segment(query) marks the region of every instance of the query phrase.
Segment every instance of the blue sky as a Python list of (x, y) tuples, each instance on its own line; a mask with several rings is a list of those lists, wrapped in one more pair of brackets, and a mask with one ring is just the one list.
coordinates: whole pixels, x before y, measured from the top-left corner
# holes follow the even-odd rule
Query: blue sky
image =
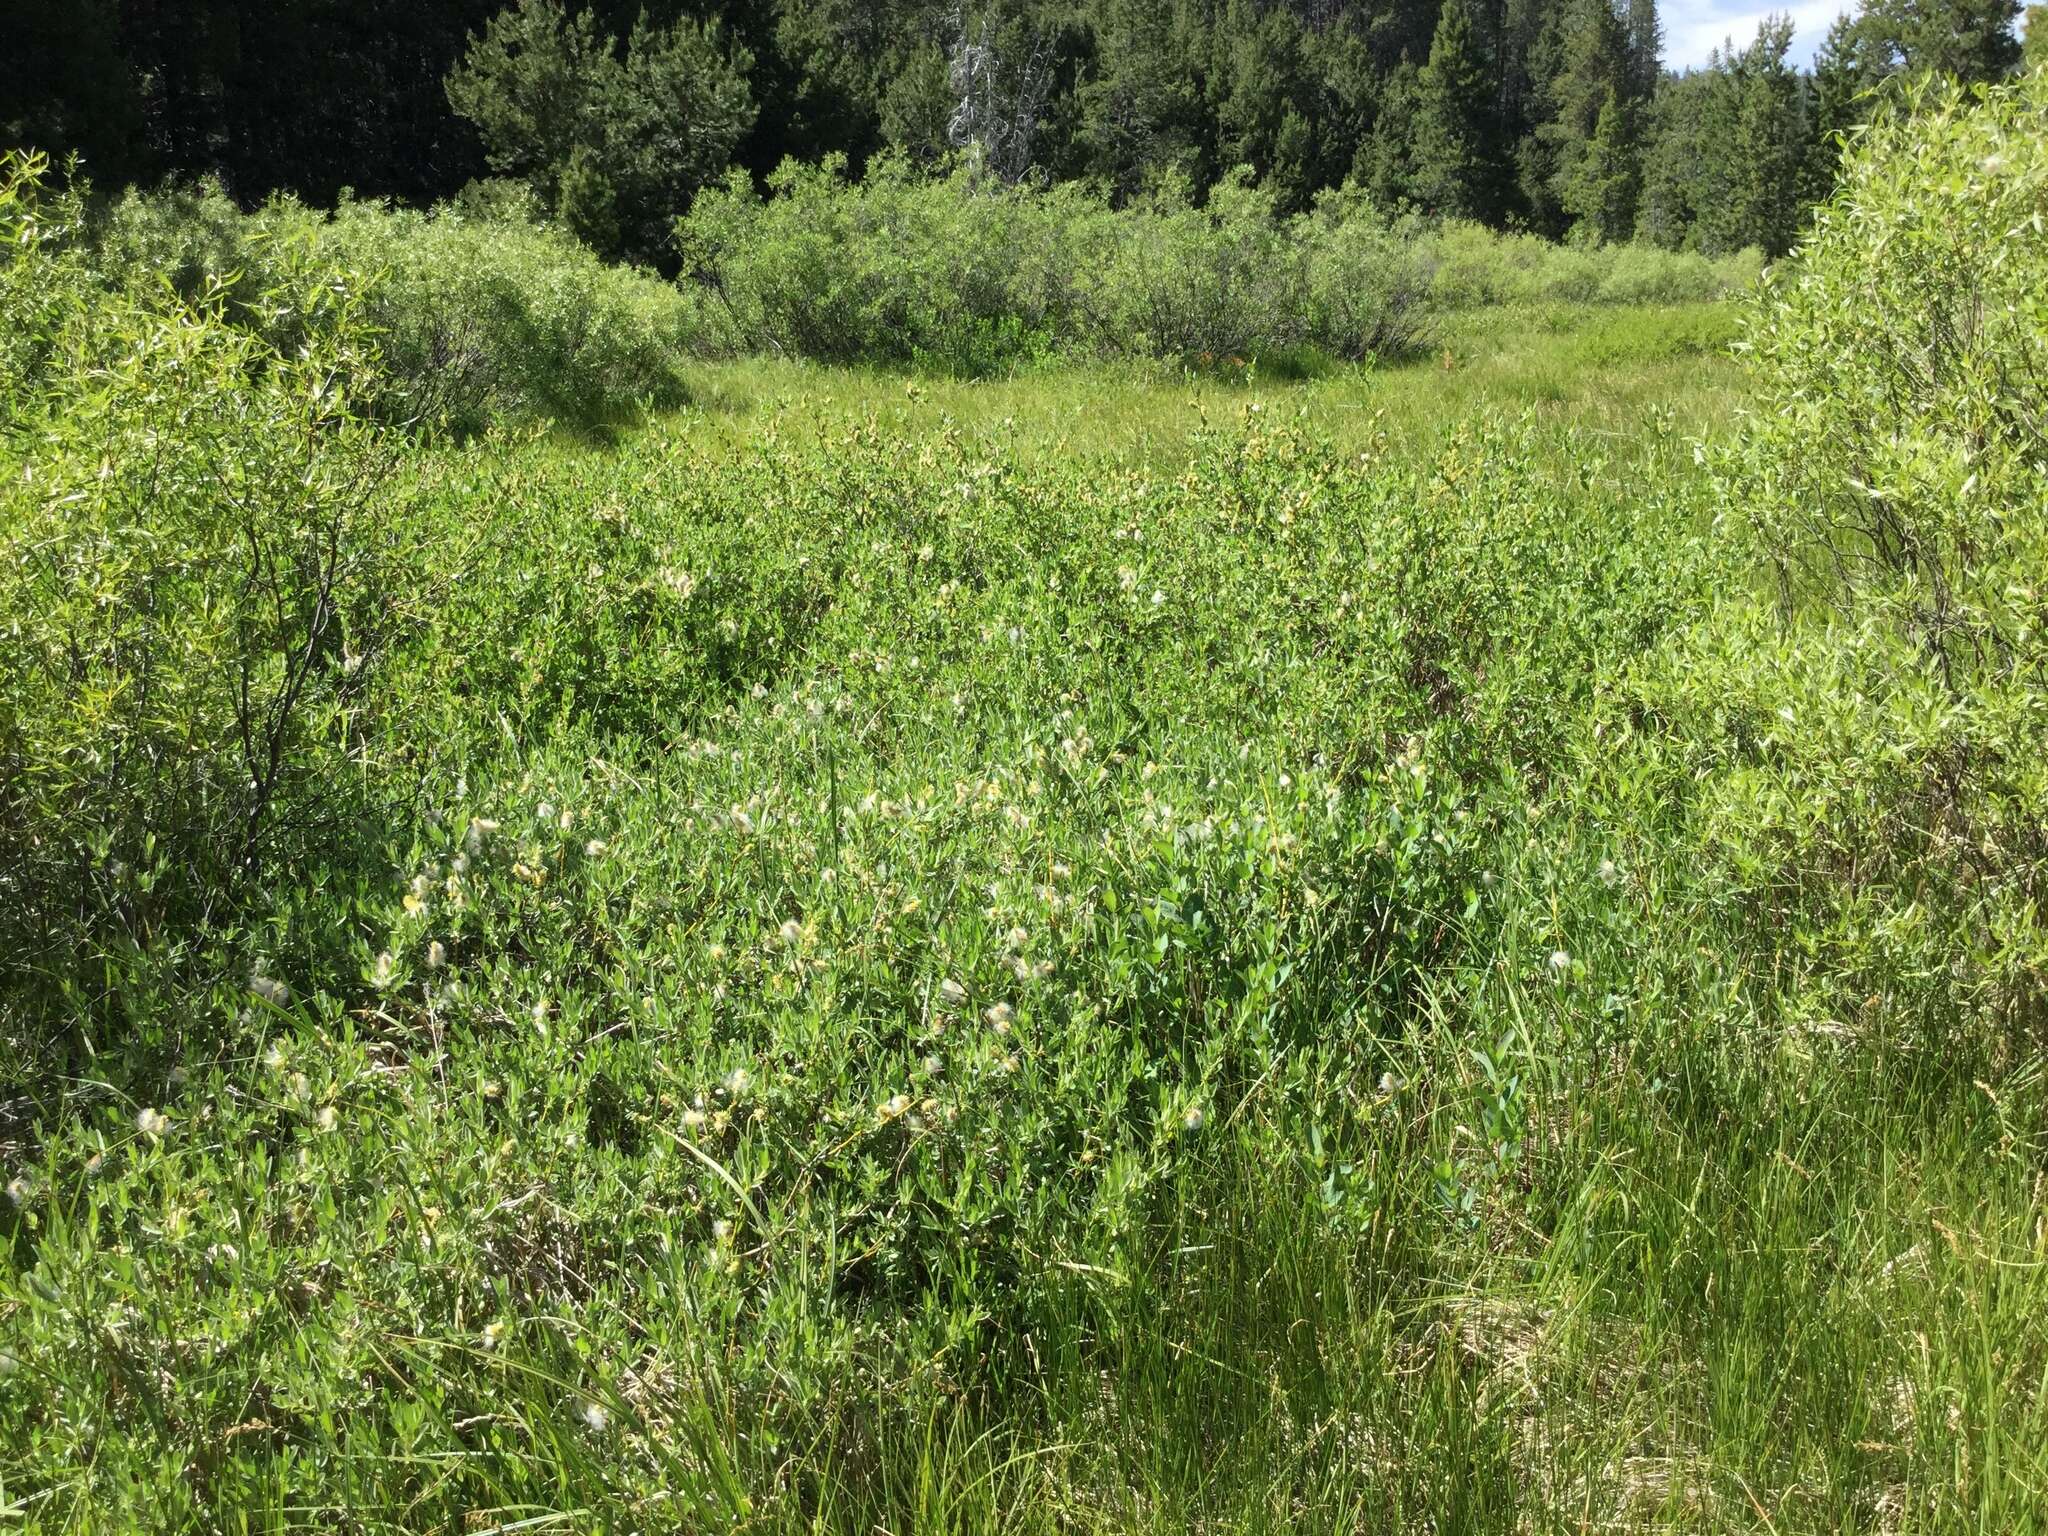
[(1775, 11), (1791, 15), (1796, 29), (1790, 59), (1795, 65), (1806, 66), (1839, 12), (1854, 9), (1853, 0), (1796, 0), (1775, 6), (1754, 4), (1754, 0), (1663, 0), (1659, 11), (1665, 34), (1664, 58), (1668, 67), (1682, 69), (1703, 64), (1711, 51), (1731, 38), (1739, 49), (1753, 39), (1760, 21)]

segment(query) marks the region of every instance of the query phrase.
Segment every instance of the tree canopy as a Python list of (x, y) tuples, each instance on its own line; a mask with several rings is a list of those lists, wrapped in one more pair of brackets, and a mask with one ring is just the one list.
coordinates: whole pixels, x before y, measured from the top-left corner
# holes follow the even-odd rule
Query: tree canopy
[(1125, 198), (1172, 178), (1200, 195), (1243, 165), (1291, 212), (1349, 180), (1388, 204), (1568, 237), (1782, 251), (1796, 234), (1800, 206), (1831, 178), (1836, 134), (1863, 118), (1889, 78), (1931, 69), (1987, 81), (2021, 67), (2018, 0), (1866, 0), (1834, 29), (1810, 73), (1789, 65), (1789, 23), (1776, 19), (1684, 75), (1664, 70), (1656, 0), (510, 0), (79, 0), (60, 17), (44, 0), (0, 0), (0, 24), (15, 45), (0, 56), (0, 141), (78, 154), (100, 184), (209, 173), (248, 204), (280, 190), (328, 203), (345, 189), (425, 204), (490, 173), (524, 182), (541, 208), (610, 256), (670, 261), (667, 231), (698, 190), (738, 165), (762, 184), (780, 162), (843, 155), (855, 169), (886, 148), (930, 168), (958, 157), (1003, 180), (1093, 178)]

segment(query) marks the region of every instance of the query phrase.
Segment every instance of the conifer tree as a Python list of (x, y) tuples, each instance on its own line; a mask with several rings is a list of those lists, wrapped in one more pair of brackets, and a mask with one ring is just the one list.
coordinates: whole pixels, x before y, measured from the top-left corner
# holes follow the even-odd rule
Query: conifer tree
[(1554, 69), (1544, 67), (1546, 61), (1540, 57), (1558, 9), (1553, 0), (1502, 0), (1495, 56), (1498, 71), (1497, 110), (1505, 131), (1517, 140), (1532, 128), (1535, 109)]
[(2019, 66), (2022, 49), (2014, 27), (2021, 13), (2020, 0), (1867, 0), (1854, 25), (1864, 68), (1880, 75), (1934, 73), (1954, 76), (1967, 84), (2001, 79)]
[(1815, 57), (1810, 88), (1813, 137), (1807, 165), (1806, 196), (1813, 202), (1825, 196), (1834, 183), (1843, 136), (1863, 120), (1866, 110), (1864, 97), (1881, 78), (1868, 62), (1861, 44), (1857, 18), (1845, 13), (1836, 19)]
[(1095, 72), (1079, 88), (1080, 139), (1091, 171), (1105, 178), (1118, 196), (1128, 196), (1174, 172), (1195, 175), (1202, 152), (1202, 76), (1185, 47), (1185, 33), (1172, 13), (1152, 0), (1105, 0), (1095, 17)]
[(1775, 258), (1792, 246), (1802, 215), (1802, 176), (1810, 137), (1800, 81), (1786, 61), (1794, 34), (1789, 17), (1768, 18), (1735, 66), (1735, 119), (1730, 160), (1729, 248), (1755, 246)]
[(912, 53), (885, 88), (880, 101), (881, 129), (886, 142), (905, 153), (914, 164), (933, 168), (951, 152), (950, 126), (955, 105), (950, 62), (944, 50), (935, 44), (926, 44)]
[(1640, 104), (1651, 100), (1662, 71), (1661, 61), (1663, 34), (1655, 0), (1627, 0), (1626, 26), (1631, 91)]
[(1558, 131), (1559, 87), (1564, 70), (1566, 5), (1540, 9), (1534, 0), (1529, 0), (1526, 24), (1532, 26), (1519, 70), (1525, 81), (1520, 99), (1520, 130), (1515, 149), (1516, 190), (1521, 210), (1534, 231), (1554, 238), (1563, 235), (1569, 223), (1558, 201), (1557, 178), (1568, 134)]
[(1480, 219), (1495, 218), (1500, 207), (1496, 181), (1498, 155), (1492, 92), (1478, 48), (1472, 14), (1466, 0), (1444, 0), (1427, 62), (1417, 75), (1412, 164), (1414, 196), (1424, 209), (1441, 214)]
[(1709, 152), (1708, 135), (1720, 104), (1714, 99), (1726, 85), (1716, 57), (1713, 65), (1664, 80), (1652, 101), (1646, 139), (1642, 196), (1638, 214), (1637, 235), (1666, 249), (1697, 248), (1699, 219), (1702, 203), (1713, 196), (1718, 173)]
[(1323, 179), (1312, 118), (1320, 114), (1314, 82), (1305, 67), (1301, 23), (1287, 6), (1260, 7), (1251, 0), (1228, 0), (1213, 36), (1209, 82), (1217, 142), (1217, 175), (1244, 164), (1277, 193), (1283, 211), (1302, 211)]
[(1398, 64), (1382, 83), (1373, 130), (1357, 152), (1352, 176), (1383, 206), (1391, 208), (1414, 202), (1417, 193), (1414, 158), (1420, 71), (1408, 60)]
[(1626, 239), (1632, 231), (1641, 171), (1641, 119), (1630, 85), (1628, 41), (1622, 21), (1609, 0), (1571, 0), (1560, 25), (1561, 65), (1548, 94), (1555, 116), (1536, 131), (1551, 153), (1550, 189), (1557, 208), (1569, 225), (1595, 240)]
[(602, 254), (655, 262), (667, 256), (672, 223), (695, 191), (722, 173), (756, 112), (744, 76), (752, 60), (743, 50), (728, 51), (714, 27), (691, 21), (656, 29), (642, 15), (622, 49), (599, 31), (590, 11), (566, 12), (558, 0), (522, 0), (472, 38), (467, 55), (445, 82), (449, 104), (478, 127), (493, 169), (526, 180), (544, 206)]
[(1633, 233), (1641, 176), (1640, 145), (1635, 106), (1611, 85), (1603, 101), (1592, 136), (1567, 165), (1560, 189), (1560, 201), (1566, 212), (1574, 217), (1576, 231), (1599, 243), (1626, 241)]
[(1641, 232), (1660, 245), (1693, 247), (1714, 256), (1753, 246), (1775, 258), (1791, 247), (1804, 216), (1813, 133), (1809, 91), (1787, 61), (1793, 33), (1788, 19), (1774, 16), (1760, 25), (1755, 41), (1739, 53), (1715, 52), (1706, 68), (1668, 82), (1656, 101), (1656, 137), (1647, 157)]

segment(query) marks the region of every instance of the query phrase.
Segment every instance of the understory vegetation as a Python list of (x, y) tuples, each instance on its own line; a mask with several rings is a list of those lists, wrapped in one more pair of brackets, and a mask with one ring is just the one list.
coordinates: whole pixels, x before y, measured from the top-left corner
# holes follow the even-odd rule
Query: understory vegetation
[[(1575, 309), (1544, 339), (1555, 392), (1448, 393), (1490, 331), (1460, 305), (1703, 301), (1749, 274), (1692, 257), (1555, 251), (1464, 228), (1415, 236), (1320, 209), (1243, 251), (1229, 184), (1206, 207), (1100, 212), (1070, 193), (1005, 194), (963, 229), (964, 187), (799, 174), (783, 203), (701, 198), (685, 230), (730, 306), (595, 261), (504, 209), (256, 213), (138, 198), (97, 219), (13, 160), (0, 192), (0, 1514), (43, 1531), (2030, 1531), (2048, 1524), (2048, 940), (2039, 917), (2048, 862), (2048, 76), (1982, 94), (1928, 90), (1857, 140), (1801, 249), (1742, 302), (1734, 379), (1716, 312)], [(1014, 423), (761, 407), (735, 452), (703, 358), (775, 341), (800, 354), (980, 374), (1039, 353), (1204, 359), (1306, 345), (1383, 364), (1287, 390), (1201, 372), (1173, 450), (1139, 456), (1013, 443)], [(1039, 222), (1115, 235), (1045, 281)], [(1437, 325), (1385, 350), (1362, 339), (1397, 292)], [(1401, 388), (1465, 406), (1428, 425), (1374, 416)], [(1576, 377), (1598, 369), (1628, 410), (1590, 419)], [(851, 253), (838, 291), (813, 272), (825, 227)], [(604, 444), (550, 435), (545, 420), (621, 428)]]
[(966, 169), (936, 180), (886, 159), (849, 184), (838, 161), (816, 168), (785, 164), (762, 199), (742, 175), (697, 202), (677, 232), (686, 272), (704, 278), (722, 302), (740, 347), (836, 362), (892, 362), (975, 378), (1054, 356), (1154, 358), (1203, 369), (1264, 359), (1286, 363), (1307, 352), (1349, 361), (1410, 356), (1432, 338), (1431, 316), (1444, 309), (1522, 302), (1701, 302), (1730, 297), (1756, 278), (1756, 253), (1715, 260), (1639, 247), (1561, 247), (1532, 236), (1501, 236), (1478, 225), (1389, 220), (1353, 188), (1324, 194), (1312, 212), (1284, 219), (1273, 194), (1240, 178), (1221, 182), (1198, 209), (1181, 186), (1118, 208), (1083, 188), (1018, 189), (983, 185)]
[(321, 268), (345, 275), (358, 328), (377, 343), (377, 366), (363, 375), (364, 408), (384, 420), (469, 435), (494, 422), (551, 421), (591, 435), (683, 403), (689, 363), (763, 354), (975, 380), (1096, 360), (1226, 376), (1309, 373), (1333, 363), (1405, 359), (1444, 343), (1443, 316), (1504, 306), (1707, 304), (1744, 292), (1761, 270), (1755, 251), (1717, 260), (1637, 246), (1569, 248), (1466, 224), (1387, 219), (1353, 191), (1325, 195), (1313, 214), (1283, 220), (1269, 192), (1232, 180), (1197, 209), (1181, 189), (1120, 209), (1078, 187), (1015, 190), (961, 173), (933, 181), (887, 160), (850, 182), (839, 164), (783, 167), (764, 200), (740, 177), (701, 198), (676, 233), (687, 267), (674, 285), (643, 269), (609, 266), (539, 213), (520, 186), (488, 182), (430, 213), (353, 200), (323, 212), (284, 198), (245, 214), (214, 184), (128, 192), (100, 208), (79, 197), (45, 231), (108, 288), (152, 308), (163, 290), (288, 354), (322, 323), (323, 303), (290, 292), (299, 274)]
[(567, 233), (538, 223), (525, 203), (505, 189), (485, 187), (431, 214), (374, 203), (347, 202), (327, 213), (284, 199), (246, 215), (215, 185), (126, 193), (96, 217), (80, 207), (62, 232), (108, 287), (141, 296), (167, 283), (176, 296), (288, 355), (324, 322), (294, 294), (295, 274), (310, 268), (334, 272), (353, 295), (356, 325), (378, 347), (377, 367), (362, 374), (366, 407), (384, 418), (474, 432), (490, 422), (549, 419), (586, 432), (621, 424), (646, 410), (681, 403), (677, 368), (701, 337), (702, 327), (685, 295), (644, 272), (606, 265)]

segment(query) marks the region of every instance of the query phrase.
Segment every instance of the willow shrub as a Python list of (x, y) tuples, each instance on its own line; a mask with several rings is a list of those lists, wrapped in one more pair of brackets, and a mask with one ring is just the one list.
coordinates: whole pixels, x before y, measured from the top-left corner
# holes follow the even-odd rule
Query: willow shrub
[(60, 1015), (88, 1048), (102, 1028), (140, 1027), (142, 1002), (122, 993), (130, 956), (171, 953), (222, 937), (272, 874), (318, 847), (360, 810), (350, 755), (388, 639), (405, 620), (406, 541), (387, 487), (393, 448), (359, 413), (360, 392), (377, 377), (355, 277), (340, 269), (283, 264), (274, 286), (253, 302), (309, 339), (285, 353), (228, 320), (220, 290), (151, 302), (103, 292), (72, 253), (71, 205), (42, 198), (31, 165), (15, 161), (0, 192), (0, 290), (16, 337), (32, 330), (43, 364), (12, 379), (0, 453), (0, 608), (7, 639), (0, 651), (0, 1009), (16, 1021)]
[(1966, 1035), (1999, 1052), (2048, 1025), (2048, 935), (2039, 916), (2048, 885), (2048, 526), (2048, 87), (2039, 76), (1986, 94), (1927, 88), (1857, 141), (1805, 247), (1767, 288), (1745, 335), (1762, 396), (1722, 467), (1729, 527), (1771, 576), (1769, 598), (1735, 598), (1649, 676), (1642, 699), (1680, 783), (1705, 785), (1700, 832), (1734, 896), (1795, 983), (1798, 1012), (1857, 1029), (1899, 1019), (1949, 1045)]
[(1672, 252), (1645, 245), (1564, 245), (1525, 233), (1503, 233), (1473, 222), (1453, 221), (1414, 234), (1418, 255), (1431, 271), (1430, 296), (1446, 310), (1532, 303), (1623, 304), (1671, 304), (1713, 302), (1739, 296), (1754, 284), (1762, 268), (1762, 255), (1753, 249), (1713, 260), (1693, 252)]
[(1172, 186), (1119, 210), (1078, 184), (1040, 188), (984, 183), (964, 169), (933, 180), (885, 157), (860, 182), (847, 181), (843, 162), (781, 168), (763, 199), (742, 175), (702, 197), (677, 228), (687, 267), (721, 299), (742, 349), (784, 352), (825, 361), (903, 363), (971, 377), (999, 372), (1052, 356), (1131, 357), (1210, 366), (1315, 348), (1349, 360), (1409, 351), (1423, 335), (1425, 278), (1408, 246), (1361, 201), (1332, 197), (1314, 215), (1282, 220), (1268, 191), (1228, 177), (1200, 208)]
[(700, 322), (687, 294), (643, 271), (605, 264), (565, 232), (522, 218), (508, 198), (475, 196), (432, 214), (353, 200), (326, 214), (282, 198), (246, 216), (214, 184), (128, 193), (108, 210), (94, 231), (94, 258), (110, 284), (146, 290), (165, 284), (189, 300), (213, 291), (225, 315), (283, 351), (299, 345), (304, 314), (271, 306), (265, 298), (290, 264), (314, 259), (370, 277), (359, 299), (360, 320), (379, 342), (378, 413), (404, 419), (425, 417), (469, 433), (494, 420), (553, 420), (584, 431), (609, 427), (684, 398), (678, 365), (699, 343)]
[(1043, 194), (1003, 187), (971, 188), (964, 175), (930, 181), (899, 159), (883, 157), (858, 184), (846, 181), (843, 159), (813, 167), (787, 162), (770, 179), (768, 199), (760, 198), (742, 172), (702, 196), (678, 230), (687, 268), (708, 283), (735, 328), (734, 340), (744, 349), (781, 351), (826, 361), (922, 364), (972, 377), (1047, 351), (1078, 327), (1080, 295), (1065, 261), (1068, 230), (1090, 210), (1086, 196), (1072, 186)]

